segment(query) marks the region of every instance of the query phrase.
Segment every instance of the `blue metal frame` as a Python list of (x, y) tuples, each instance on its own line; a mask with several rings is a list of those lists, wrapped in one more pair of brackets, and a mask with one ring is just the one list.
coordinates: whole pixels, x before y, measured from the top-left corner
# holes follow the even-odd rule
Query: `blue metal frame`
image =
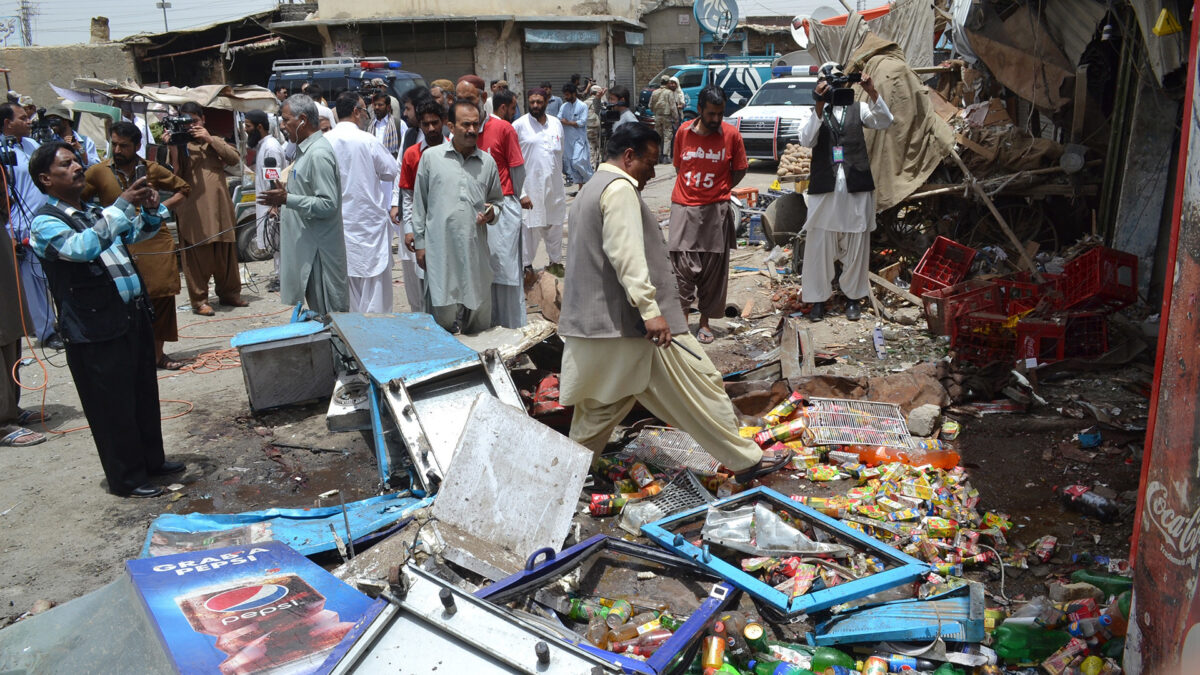
[[(524, 570), (475, 592), (476, 597), (500, 604), (543, 585), (546, 579), (566, 572), (590, 556), (607, 549), (707, 575), (711, 573), (690, 561), (653, 548), (598, 534), (557, 554), (552, 549), (541, 549), (530, 556)], [(737, 603), (738, 591), (724, 583), (717, 583), (710, 594), (669, 639), (644, 661), (600, 649), (585, 641), (568, 641), (589, 652), (619, 664), (625, 673), (644, 675), (663, 675), (681, 653), (685, 651), (718, 613)], [(547, 556), (541, 563), (536, 562), (543, 555)]]
[[(792, 500), (780, 493), (765, 487), (758, 487), (705, 506), (698, 507), (643, 526), (641, 532), (663, 547), (693, 561), (787, 616), (824, 610), (841, 603), (860, 598), (913, 581), (926, 575), (933, 569), (930, 565), (893, 548), (882, 542), (850, 528), (838, 521)], [(787, 595), (712, 554), (707, 547), (699, 548), (669, 529), (672, 525), (704, 514), (709, 508), (720, 508), (745, 502), (752, 503), (760, 498), (832, 531), (877, 555), (897, 563), (899, 567), (790, 599)]]
[(372, 431), (379, 474), (381, 483), (385, 489), (389, 487), (391, 471), (390, 462), (382, 422), (379, 386), (374, 380), (370, 380), (368, 391)]

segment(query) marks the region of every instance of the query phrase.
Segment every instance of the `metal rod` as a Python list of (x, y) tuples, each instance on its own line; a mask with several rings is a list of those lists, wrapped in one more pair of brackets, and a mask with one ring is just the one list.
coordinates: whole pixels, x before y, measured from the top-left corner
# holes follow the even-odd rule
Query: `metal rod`
[(671, 346), (677, 346), (693, 357), (698, 360), (702, 360), (701, 356), (697, 354), (687, 347), (673, 339), (670, 343)]
[(338, 490), (339, 501), (343, 515), (346, 532), (347, 545), (350, 559), (355, 558), (355, 553), (352, 534), (343, 495), (341, 490)]

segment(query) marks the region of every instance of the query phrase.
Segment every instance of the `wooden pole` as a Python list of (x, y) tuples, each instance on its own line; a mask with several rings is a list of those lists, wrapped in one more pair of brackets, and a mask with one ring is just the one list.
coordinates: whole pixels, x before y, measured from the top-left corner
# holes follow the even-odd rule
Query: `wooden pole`
[(999, 226), (1016, 249), (1022, 262), (1038, 283), (1042, 283), (1044, 280), (1022, 242), (1018, 239), (983, 188), (974, 178), (955, 148), (951, 148), (950, 154), (963, 172), (969, 184), (983, 202), (997, 222)]

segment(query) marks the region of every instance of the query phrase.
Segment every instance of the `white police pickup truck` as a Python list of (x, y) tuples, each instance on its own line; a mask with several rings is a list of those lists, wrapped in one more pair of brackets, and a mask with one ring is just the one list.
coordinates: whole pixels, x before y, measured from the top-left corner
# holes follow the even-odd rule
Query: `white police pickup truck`
[(799, 129), (813, 112), (814, 101), (812, 92), (818, 81), (814, 76), (781, 77), (770, 80), (764, 83), (745, 106), (728, 117), (726, 121), (738, 128), (742, 136), (748, 158), (778, 161), (788, 144), (797, 142)]

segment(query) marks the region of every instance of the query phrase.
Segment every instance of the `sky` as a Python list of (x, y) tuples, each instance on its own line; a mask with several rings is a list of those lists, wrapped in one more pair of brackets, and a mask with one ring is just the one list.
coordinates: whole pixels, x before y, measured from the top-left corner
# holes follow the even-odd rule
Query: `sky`
[[(156, 7), (157, 0), (123, 0), (119, 2), (99, 2), (83, 0), (29, 0), (39, 13), (33, 21), (33, 44), (40, 46), (82, 43), (90, 41), (90, 17), (101, 15), (109, 17), (111, 38), (115, 40), (141, 32), (163, 32), (163, 10)], [(171, 6), (167, 11), (167, 24), (171, 30), (197, 27), (250, 14), (277, 6), (276, 0), (169, 0)], [(0, 0), (0, 24), (5, 23), (5, 17), (17, 16), (18, 0)], [(5, 45), (18, 47), (21, 43), (19, 30), (8, 36)]]

